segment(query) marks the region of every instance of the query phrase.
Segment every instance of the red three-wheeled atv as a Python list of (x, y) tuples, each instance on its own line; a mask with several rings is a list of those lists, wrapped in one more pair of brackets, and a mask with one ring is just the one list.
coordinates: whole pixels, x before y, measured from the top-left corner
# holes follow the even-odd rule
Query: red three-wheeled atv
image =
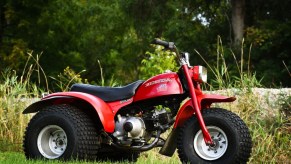
[[(156, 147), (161, 147), (160, 154), (171, 156), (177, 148), (181, 162), (200, 163), (246, 163), (250, 157), (252, 145), (251, 137), (247, 126), (236, 114), (224, 109), (211, 107), (211, 103), (224, 102), (232, 102), (236, 98), (217, 95), (205, 94), (200, 90), (200, 83), (206, 82), (207, 72), (203, 66), (190, 66), (188, 53), (179, 53), (173, 42), (168, 42), (156, 39), (153, 44), (164, 46), (166, 49), (174, 51), (181, 66), (179, 72), (170, 72), (157, 75), (145, 81), (139, 80), (123, 87), (103, 87), (84, 84), (74, 84), (69, 92), (54, 93), (43, 97), (40, 101), (34, 103), (24, 110), (23, 114), (37, 112), (33, 117), (27, 127), (24, 138), (24, 148), (25, 156), (29, 159), (90, 159), (95, 160), (108, 158), (118, 160), (122, 159), (136, 161), (140, 153)], [(170, 128), (170, 132), (166, 139), (161, 138), (161, 134)]]

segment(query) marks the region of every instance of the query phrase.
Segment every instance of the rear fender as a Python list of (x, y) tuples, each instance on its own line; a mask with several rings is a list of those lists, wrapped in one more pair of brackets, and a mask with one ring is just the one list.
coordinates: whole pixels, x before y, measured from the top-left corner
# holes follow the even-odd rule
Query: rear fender
[(36, 102), (32, 104), (23, 111), (23, 114), (32, 113), (37, 112), (47, 106), (57, 104), (69, 104), (74, 102), (77, 100), (82, 100), (86, 102), (92, 106), (95, 110), (102, 124), (105, 131), (109, 133), (113, 133), (114, 131), (115, 126), (114, 121), (114, 114), (110, 106), (101, 99), (95, 96), (86, 93), (76, 92), (60, 92), (58, 93), (54, 93), (49, 95), (45, 97), (40, 101)]
[[(204, 94), (199, 94), (201, 95), (196, 95), (198, 101), (198, 105), (200, 109), (210, 108), (210, 107), (212, 103), (227, 102), (232, 102), (236, 100), (236, 98), (234, 97), (228, 97), (220, 95)], [(176, 117), (176, 120), (174, 124), (174, 128), (183, 126), (184, 122), (191, 117), (194, 113), (194, 107), (190, 98), (180, 107), (180, 109)]]

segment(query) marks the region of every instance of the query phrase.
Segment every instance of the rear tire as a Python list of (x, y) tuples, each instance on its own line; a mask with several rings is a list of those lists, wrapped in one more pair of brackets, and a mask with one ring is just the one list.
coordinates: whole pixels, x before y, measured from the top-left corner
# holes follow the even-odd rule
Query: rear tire
[(89, 116), (77, 108), (66, 104), (57, 105), (49, 106), (44, 109), (40, 111), (32, 118), (27, 127), (25, 132), (23, 145), (26, 158), (29, 159), (62, 159), (66, 160), (75, 159), (86, 159), (95, 160), (99, 146), (97, 130), (95, 127), (93, 121), (89, 117)]
[(201, 110), (206, 126), (216, 145), (212, 147), (206, 145), (204, 141), (202, 132), (201, 132), (197, 118), (194, 116), (187, 120), (182, 128), (180, 128), (177, 144), (178, 152), (180, 159), (183, 163), (246, 163), (249, 159), (251, 153), (252, 143), (251, 137), (248, 128), (244, 122), (235, 114), (231, 112), (224, 109), (215, 108)]

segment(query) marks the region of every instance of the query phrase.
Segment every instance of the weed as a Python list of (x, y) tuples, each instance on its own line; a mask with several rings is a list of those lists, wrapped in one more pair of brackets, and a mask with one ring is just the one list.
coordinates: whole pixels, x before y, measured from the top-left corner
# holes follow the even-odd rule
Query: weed
[(1, 83), (0, 84), (0, 130), (0, 150), (20, 150), (22, 142), (22, 137), (27, 123), (30, 118), (28, 115), (23, 115), (22, 112), (33, 100), (34, 97), (38, 97), (39, 91), (37, 87), (33, 84), (29, 84), (23, 81), (20, 81), (15, 72), (7, 69), (4, 73), (3, 71), (0, 79)]
[(83, 80), (80, 75), (82, 73), (86, 71), (84, 70), (83, 70), (78, 73), (77, 73), (72, 69), (70, 67), (66, 67), (63, 72), (58, 75), (57, 78), (56, 78), (52, 76), (49, 77), (55, 81), (51, 82), (53, 83), (53, 85), (57, 87), (57, 88), (53, 90), (62, 91), (68, 91), (70, 88), (72, 84), (77, 83), (84, 83), (88, 84), (88, 80), (86, 79)]

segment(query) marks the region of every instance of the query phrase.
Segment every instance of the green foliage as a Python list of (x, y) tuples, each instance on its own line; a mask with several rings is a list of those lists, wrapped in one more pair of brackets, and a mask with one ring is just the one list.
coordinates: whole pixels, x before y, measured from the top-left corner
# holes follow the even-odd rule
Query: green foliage
[(248, 27), (246, 30), (246, 34), (247, 42), (252, 43), (254, 47), (255, 46), (262, 46), (264, 45), (264, 48), (266, 48), (265, 46), (270, 46), (269, 44), (265, 45), (266, 41), (274, 36), (274, 31), (266, 30), (267, 29), (262, 29), (254, 27)]
[[(141, 77), (140, 73), (141, 61), (146, 57), (145, 53), (149, 48), (149, 44), (153, 38), (164, 38), (170, 41), (174, 41), (179, 48), (187, 51), (191, 54), (195, 54), (195, 50), (199, 51), (210, 65), (215, 65), (217, 56), (215, 52), (216, 46), (216, 36), (220, 35), (225, 41), (224, 48), (231, 48), (232, 42), (231, 8), (230, 1), (204, 1), (200, 0), (172, 1), (147, 1), (139, 0), (117, 1), (55, 0), (48, 1), (10, 0), (2, 0), (0, 4), (0, 70), (9, 67), (15, 70), (20, 76), (27, 57), (26, 52), (32, 50), (38, 54), (43, 54), (39, 63), (48, 75), (55, 77), (68, 66), (77, 72), (87, 70), (81, 75), (89, 81), (101, 81), (98, 60), (102, 63), (104, 78), (109, 79), (114, 76), (120, 84), (129, 83)], [(262, 83), (266, 86), (290, 86), (290, 80), (283, 80), (291, 68), (291, 64), (289, 59), (291, 39), (291, 27), (289, 9), (291, 4), (288, 0), (283, 2), (267, 0), (267, 1), (260, 0), (256, 1), (246, 1), (245, 24), (245, 36), (244, 51), (252, 47), (251, 62), (249, 66), (252, 70), (256, 70), (256, 77), (263, 78)], [(202, 60), (196, 55), (190, 58), (193, 65), (201, 64)], [(230, 62), (233, 58), (232, 52), (225, 52), (225, 61)], [(234, 56), (239, 56), (240, 52), (234, 52)], [(231, 64), (227, 67), (237, 67)]]
[[(281, 2), (275, 1), (268, 1), (259, 0), (255, 1), (250, 1), (246, 9), (247, 16), (245, 20), (247, 26), (246, 31), (246, 44), (253, 44), (252, 55), (252, 66), (256, 71), (258, 76), (263, 77), (262, 83), (266, 86), (290, 86), (291, 82), (290, 80), (283, 80), (289, 74), (288, 72), (291, 68), (290, 56), (291, 50), (289, 45), (291, 44), (291, 26), (290, 15), (287, 11), (291, 5), (291, 1), (285, 1)], [(283, 62), (287, 65), (285, 67)], [(252, 31), (250, 34), (250, 28)]]
[(155, 46), (154, 45), (155, 49), (154, 53), (148, 52), (145, 53), (148, 55), (147, 58), (143, 59), (141, 63), (142, 63), (142, 66), (140, 68), (140, 78), (143, 79), (147, 79), (153, 76), (163, 73), (167, 70), (172, 71), (176, 71), (178, 70), (178, 66), (176, 61), (176, 57), (174, 53), (169, 51), (165, 51), (162, 46)]
[(51, 77), (54, 81), (55, 83), (56, 84), (52, 86), (56, 86), (58, 87), (57, 90), (62, 91), (68, 91), (70, 88), (72, 84), (77, 83), (87, 83), (88, 85), (88, 80), (86, 79), (82, 79), (80, 74), (84, 72), (85, 72), (85, 70), (81, 71), (82, 72), (77, 73), (69, 67), (66, 67), (63, 72), (58, 75), (57, 78)]
[(8, 48), (7, 48), (8, 53), (3, 51), (4, 50), (0, 49), (0, 54), (2, 54), (2, 61), (0, 61), (2, 68), (9, 66), (9, 68), (14, 69), (18, 69), (21, 67), (23, 67), (27, 56), (26, 54), (27, 48), (27, 43), (25, 42), (21, 39), (12, 39), (11, 42), (12, 46)]

